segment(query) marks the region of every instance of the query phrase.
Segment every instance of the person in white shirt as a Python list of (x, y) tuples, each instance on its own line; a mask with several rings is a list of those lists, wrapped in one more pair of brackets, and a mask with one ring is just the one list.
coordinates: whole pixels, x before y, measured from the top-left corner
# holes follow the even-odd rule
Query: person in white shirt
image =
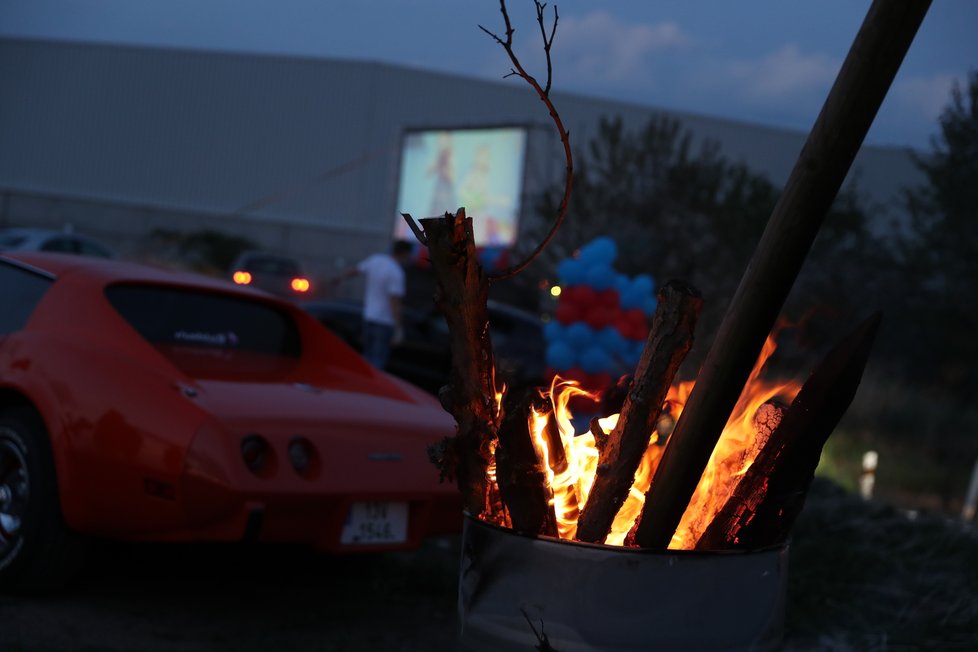
[(378, 253), (367, 257), (341, 275), (337, 280), (357, 275), (364, 275), (366, 283), (363, 307), (363, 355), (375, 368), (382, 369), (386, 367), (392, 346), (402, 339), (402, 304), (405, 293), (405, 274), (403, 266), (410, 261), (414, 247), (410, 241), (399, 240), (393, 244), (390, 254)]

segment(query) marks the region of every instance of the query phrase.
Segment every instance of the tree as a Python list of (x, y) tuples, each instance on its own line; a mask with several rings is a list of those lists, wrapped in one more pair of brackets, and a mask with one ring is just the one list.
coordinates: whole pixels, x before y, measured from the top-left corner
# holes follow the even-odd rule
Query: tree
[[(661, 282), (678, 277), (700, 288), (706, 300), (698, 332), (708, 336), (716, 328), (778, 199), (779, 191), (767, 178), (723, 156), (718, 142), (699, 140), (675, 118), (654, 114), (643, 128), (629, 133), (619, 118), (602, 118), (596, 136), (575, 156), (576, 170), (568, 217), (540, 267), (545, 274), (582, 244), (602, 234), (616, 238), (619, 250), (618, 268), (626, 274), (649, 273)], [(819, 315), (848, 316), (860, 305), (872, 285), (862, 280), (854, 283), (846, 279), (872, 276), (867, 268), (879, 266), (880, 261), (865, 252), (882, 252), (867, 226), (868, 219), (853, 184), (840, 193), (789, 299), (787, 310), (795, 318), (817, 306)], [(540, 215), (552, 215), (562, 190), (556, 186), (542, 195), (537, 208)], [(696, 352), (689, 357), (692, 364), (697, 360)]]
[(910, 366), (921, 379), (965, 401), (972, 399), (978, 389), (978, 305), (974, 302), (978, 292), (978, 132), (978, 71), (971, 71), (966, 89), (955, 83), (948, 103), (939, 119), (940, 133), (931, 140), (932, 151), (928, 155), (914, 157), (925, 178), (925, 184), (905, 190), (905, 202), (911, 224), (899, 242), (900, 263), (909, 328), (902, 334), (908, 350)]

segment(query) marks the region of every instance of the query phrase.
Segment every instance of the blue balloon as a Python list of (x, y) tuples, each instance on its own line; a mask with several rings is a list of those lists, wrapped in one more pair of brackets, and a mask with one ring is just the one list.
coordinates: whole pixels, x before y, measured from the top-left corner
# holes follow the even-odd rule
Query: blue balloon
[(567, 342), (561, 341), (549, 343), (546, 352), (546, 361), (548, 366), (559, 372), (562, 372), (575, 366), (576, 362), (576, 357), (573, 349)]
[(618, 291), (620, 297), (624, 295), (629, 289), (631, 285), (630, 279), (626, 275), (618, 273), (615, 278), (614, 288)]
[(593, 240), (581, 248), (581, 256), (591, 262), (610, 266), (616, 258), (618, 253), (616, 242), (611, 238), (607, 236), (601, 236)]
[(478, 257), (479, 262), (484, 269), (494, 269), (503, 252), (502, 247), (486, 247), (481, 250)]
[(614, 357), (623, 357), (629, 347), (629, 343), (627, 341), (616, 328), (609, 326), (600, 330), (597, 334), (597, 341), (603, 349)]
[(653, 296), (649, 296), (642, 300), (641, 308), (646, 315), (650, 316), (654, 315), (657, 305), (657, 299)]
[(564, 334), (565, 340), (570, 346), (579, 351), (591, 345), (595, 339), (595, 335), (593, 329), (584, 322), (574, 322), (566, 327)]
[(632, 280), (632, 286), (638, 295), (643, 297), (654, 295), (655, 289), (655, 283), (653, 278), (647, 274), (642, 274), (635, 276)]
[(616, 279), (616, 274), (609, 264), (596, 264), (591, 266), (586, 270), (585, 283), (597, 291), (602, 291), (613, 287)]
[(646, 343), (645, 340), (637, 340), (629, 343), (628, 351), (625, 356), (626, 361), (630, 367), (634, 367), (638, 362), (643, 352)]
[(630, 285), (624, 292), (620, 292), (619, 301), (621, 308), (626, 310), (640, 307), (642, 298), (645, 295), (640, 295), (633, 286)]
[(588, 373), (598, 373), (611, 370), (614, 365), (614, 362), (610, 355), (602, 349), (596, 346), (593, 346), (583, 351), (579, 358), (581, 369)]
[(549, 342), (553, 342), (563, 340), (565, 337), (565, 327), (556, 319), (552, 319), (544, 325), (544, 333), (545, 339)]
[(557, 269), (558, 279), (561, 285), (567, 286), (582, 285), (585, 281), (586, 267), (581, 261), (573, 258), (568, 258), (560, 262)]

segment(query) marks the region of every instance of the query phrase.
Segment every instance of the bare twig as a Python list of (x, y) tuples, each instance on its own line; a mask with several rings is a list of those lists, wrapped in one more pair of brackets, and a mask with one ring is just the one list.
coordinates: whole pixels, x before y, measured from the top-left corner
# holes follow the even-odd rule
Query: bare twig
[(558, 213), (549, 232), (533, 251), (522, 261), (496, 274), (487, 276), (490, 283), (513, 277), (522, 271), (543, 251), (553, 238), (563, 222), (567, 211), (573, 183), (573, 161), (568, 132), (564, 127), (559, 115), (549, 97), (552, 75), (551, 47), (555, 36), (557, 23), (559, 18), (556, 6), (554, 6), (554, 21), (548, 38), (544, 18), (545, 3), (534, 0), (537, 13), (537, 18), (543, 39), (547, 68), (547, 78), (545, 86), (541, 86), (539, 82), (523, 68), (512, 47), (512, 38), (514, 31), (504, 0), (500, 0), (500, 8), (505, 24), (505, 39), (480, 25), (480, 29), (486, 33), (504, 48), (514, 67), (507, 76), (521, 76), (536, 92), (547, 107), (561, 138), (567, 163), (564, 193), (559, 206)]
[(408, 213), (401, 213), (401, 215), (420, 244), (426, 247), (428, 246), (428, 241), (426, 236), (420, 226), (412, 216)]

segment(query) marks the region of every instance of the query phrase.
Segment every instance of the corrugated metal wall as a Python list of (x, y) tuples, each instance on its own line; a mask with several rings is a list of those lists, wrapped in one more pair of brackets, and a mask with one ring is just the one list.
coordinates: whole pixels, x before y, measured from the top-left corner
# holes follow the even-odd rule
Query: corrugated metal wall
[[(210, 218), (223, 228), (273, 239), (272, 246), (305, 254), (317, 252), (349, 259), (385, 245), (393, 227), (400, 139), (405, 128), (530, 124), (526, 196), (562, 179), (563, 157), (554, 128), (534, 92), (517, 79), (489, 82), (377, 63), (10, 39), (0, 39), (0, 192), (6, 193), (0, 216), (4, 221), (31, 219), (24, 211), (59, 212), (39, 205), (52, 197), (69, 206), (72, 220), (91, 221), (93, 230), (124, 229), (128, 205), (131, 233), (167, 222), (173, 228), (193, 228)], [(720, 140), (724, 154), (783, 184), (803, 143), (806, 134), (695, 116), (676, 114), (699, 137)], [(600, 116), (621, 115), (627, 124), (641, 127), (655, 109), (554, 92), (553, 97), (577, 148), (594, 133)], [(878, 203), (893, 197), (900, 185), (918, 178), (907, 153), (892, 149), (866, 148), (856, 164), (863, 193)], [(112, 226), (96, 223), (101, 213), (111, 214)]]

